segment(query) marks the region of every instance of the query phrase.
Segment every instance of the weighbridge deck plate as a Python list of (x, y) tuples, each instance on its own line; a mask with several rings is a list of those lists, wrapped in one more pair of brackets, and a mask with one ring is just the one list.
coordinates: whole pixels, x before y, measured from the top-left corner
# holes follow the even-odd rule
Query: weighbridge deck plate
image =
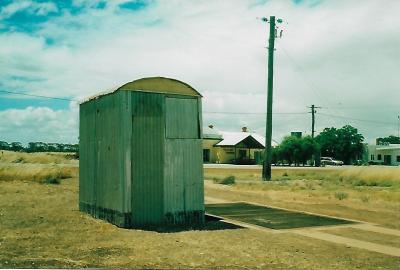
[(300, 212), (286, 210), (264, 206), (257, 205), (241, 202), (236, 203), (206, 204), (205, 208), (207, 213), (213, 215), (228, 219), (251, 224), (277, 230), (282, 229), (290, 229), (307, 227), (341, 225), (354, 223), (354, 222), (346, 220), (322, 216)]

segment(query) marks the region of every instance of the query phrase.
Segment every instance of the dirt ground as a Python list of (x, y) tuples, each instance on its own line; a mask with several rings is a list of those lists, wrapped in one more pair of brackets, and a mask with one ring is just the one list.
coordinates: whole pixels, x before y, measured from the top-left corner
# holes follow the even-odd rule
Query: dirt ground
[[(78, 180), (76, 176), (63, 179), (57, 184), (26, 180), (24, 173), (24, 180), (2, 180), (0, 176), (0, 268), (80, 268), (84, 267), (107, 268), (198, 269), (388, 269), (399, 269), (400, 257), (393, 256), (332, 242), (317, 239), (287, 231), (277, 233), (246, 228), (228, 229), (222, 226), (207, 230), (193, 230), (168, 233), (122, 229), (100, 220), (95, 219), (78, 211)], [(371, 215), (356, 214), (360, 209), (353, 209), (353, 204), (346, 205), (341, 201), (312, 203), (301, 192), (292, 198), (280, 198), (285, 194), (278, 190), (267, 191), (247, 190), (239, 186), (226, 186), (214, 184), (211, 180), (206, 182), (206, 196), (214, 198), (214, 202), (228, 200), (247, 200), (295, 209), (308, 210), (318, 213), (374, 221), (379, 220), (378, 214), (371, 210)], [(391, 222), (398, 223), (393, 209), (385, 213), (384, 221), (380, 225), (385, 226)], [(378, 244), (396, 245), (386, 236), (382, 237), (372, 232)], [(345, 236), (354, 235), (351, 231), (339, 231), (334, 233)], [(19, 164), (22, 171), (26, 164)], [(362, 240), (363, 236), (354, 234)], [(396, 228), (396, 225), (386, 227)], [(0, 166), (7, 166), (0, 162)]]

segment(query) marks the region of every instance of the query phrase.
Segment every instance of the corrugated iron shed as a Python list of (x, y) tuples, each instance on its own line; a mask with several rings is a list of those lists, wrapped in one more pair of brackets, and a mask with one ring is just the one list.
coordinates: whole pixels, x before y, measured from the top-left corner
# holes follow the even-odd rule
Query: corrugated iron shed
[(201, 120), (201, 95), (193, 88), (187, 84), (177, 80), (160, 77), (153, 77), (136, 80), (111, 91), (88, 99), (80, 104), (80, 191), (79, 195), (80, 209), (96, 217), (104, 219), (122, 227), (147, 227), (156, 225), (173, 224), (200, 223), (204, 222), (204, 191), (202, 161)]

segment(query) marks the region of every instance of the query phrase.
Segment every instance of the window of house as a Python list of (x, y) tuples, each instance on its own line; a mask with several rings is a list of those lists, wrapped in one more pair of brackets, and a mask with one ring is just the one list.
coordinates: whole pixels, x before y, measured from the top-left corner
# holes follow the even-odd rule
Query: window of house
[(382, 155), (380, 154), (377, 155), (377, 160), (381, 160), (382, 159)]
[(210, 162), (210, 149), (203, 149), (203, 162)]
[(398, 161), (396, 162), (400, 162), (400, 156), (397, 156), (396, 160)]
[(373, 160), (374, 160), (374, 155), (371, 155), (370, 159)]

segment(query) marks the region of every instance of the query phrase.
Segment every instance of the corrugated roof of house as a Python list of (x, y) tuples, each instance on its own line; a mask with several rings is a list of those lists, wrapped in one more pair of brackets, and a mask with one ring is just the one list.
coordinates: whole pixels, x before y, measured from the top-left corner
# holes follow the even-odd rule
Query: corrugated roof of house
[(119, 90), (126, 91), (130, 91), (149, 92), (158, 93), (171, 94), (191, 96), (197, 96), (202, 97), (199, 92), (189, 85), (181, 81), (175, 79), (162, 77), (146, 77), (148, 78), (143, 78), (129, 82), (121, 86), (112, 88), (106, 91), (101, 92), (82, 101), (81, 104), (100, 97), (106, 95), (111, 94)]
[[(218, 146), (234, 146), (236, 145), (248, 137), (252, 137), (264, 147), (265, 147), (265, 137), (255, 133), (245, 132), (220, 132), (220, 133), (224, 139), (215, 145)], [(272, 146), (277, 146), (278, 144), (276, 141), (272, 140)]]

